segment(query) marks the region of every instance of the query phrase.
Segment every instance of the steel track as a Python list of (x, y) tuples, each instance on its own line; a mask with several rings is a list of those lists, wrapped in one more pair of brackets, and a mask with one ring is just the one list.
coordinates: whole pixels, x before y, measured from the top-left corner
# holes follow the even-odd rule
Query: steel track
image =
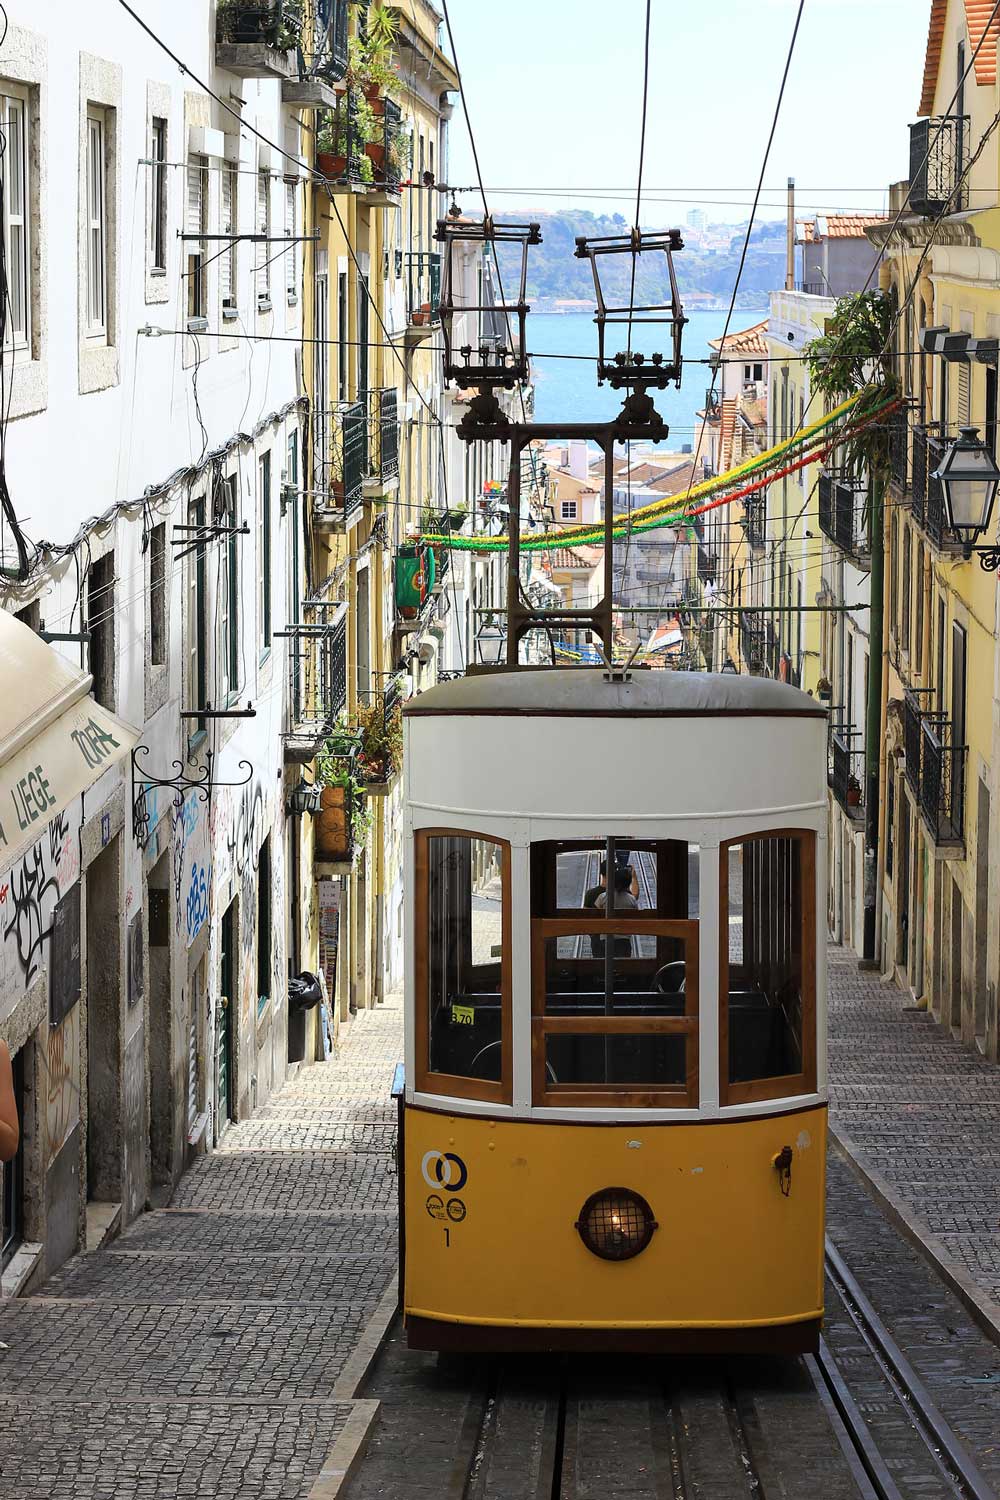
[[(833, 1242), (827, 1237), (825, 1263), (828, 1280), (911, 1427), (923, 1444), (931, 1472), (959, 1500), (997, 1500), (997, 1493), (982, 1474), (965, 1445), (933, 1401), (927, 1389), (852, 1274)], [(836, 1428), (850, 1460), (852, 1455), (860, 1492), (869, 1500), (909, 1500), (896, 1484), (825, 1338), (821, 1338), (819, 1355), (807, 1361), (821, 1394), (826, 1393)]]

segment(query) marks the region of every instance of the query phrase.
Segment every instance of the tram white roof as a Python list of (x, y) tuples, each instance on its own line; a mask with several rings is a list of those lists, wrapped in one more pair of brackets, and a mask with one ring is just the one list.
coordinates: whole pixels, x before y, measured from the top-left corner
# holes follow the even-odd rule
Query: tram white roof
[(609, 681), (604, 669), (570, 668), (486, 672), (442, 683), (406, 703), (404, 711), (408, 717), (429, 714), (517, 714), (573, 716), (641, 715), (646, 716), (826, 716), (826, 709), (818, 701), (795, 687), (770, 679), (732, 674), (717, 674), (636, 669), (626, 681)]

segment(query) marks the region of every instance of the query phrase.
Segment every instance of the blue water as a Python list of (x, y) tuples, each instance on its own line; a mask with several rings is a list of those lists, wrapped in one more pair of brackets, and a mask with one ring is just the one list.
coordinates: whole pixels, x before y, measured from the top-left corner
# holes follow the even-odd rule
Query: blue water
[[(552, 314), (531, 312), (527, 320), (527, 338), (536, 388), (535, 421), (546, 422), (612, 420), (621, 408), (623, 395), (606, 385), (598, 387), (596, 377), (597, 329), (589, 313)], [(653, 392), (657, 408), (670, 427), (669, 447), (676, 452), (695, 439), (696, 411), (704, 405), (705, 393), (711, 382), (711, 370), (705, 365), (689, 364), (684, 371), (680, 391), (671, 386), (665, 392)], [(683, 336), (683, 358), (688, 359), (708, 357), (708, 340), (722, 335), (727, 312), (721, 309), (691, 311)], [(767, 315), (765, 309), (735, 311), (730, 327), (731, 333), (753, 325)], [(594, 356), (594, 361), (543, 358), (544, 353)]]

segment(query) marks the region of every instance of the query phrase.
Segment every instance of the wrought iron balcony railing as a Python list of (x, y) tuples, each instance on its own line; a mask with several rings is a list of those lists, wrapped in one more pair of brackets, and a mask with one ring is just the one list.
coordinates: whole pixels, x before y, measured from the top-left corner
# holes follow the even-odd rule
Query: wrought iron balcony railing
[(909, 440), (907, 413), (905, 408), (901, 408), (891, 415), (889, 423), (889, 441), (890, 475), (893, 482), (905, 496), (907, 492)]
[(968, 116), (940, 116), (920, 120), (910, 125), (909, 206), (915, 214), (930, 217), (962, 211), (967, 205), (966, 191), (962, 179), (966, 156), (969, 120)]
[(939, 549), (947, 543), (944, 500), (940, 483), (933, 476), (944, 456), (947, 444), (939, 432), (928, 427), (915, 427), (913, 433), (911, 494), (913, 516), (932, 543)]
[(743, 613), (740, 618), (740, 643), (742, 656), (749, 672), (753, 675), (766, 675), (768, 662), (764, 631), (758, 615), (754, 613)]
[(744, 516), (743, 523), (748, 543), (753, 549), (763, 549), (766, 544), (766, 501), (762, 495), (749, 498), (744, 502)]
[(302, 601), (302, 618), (278, 633), (288, 640), (289, 717), (285, 740), (287, 759), (305, 761), (311, 759), (331, 731), (339, 714), (347, 702), (347, 606), (341, 602), (327, 600), (319, 594)]
[(328, 413), (316, 414), (314, 425), (314, 439), (316, 451), (316, 491), (313, 520), (321, 526), (325, 523), (340, 526), (349, 524), (358, 514), (362, 505), (364, 480), (368, 461), (368, 419), (365, 403), (359, 401), (340, 403)]
[(408, 251), (405, 257), (407, 322), (411, 326), (435, 326), (440, 320), (439, 308), (441, 285), (441, 256), (439, 252)]
[(818, 488), (818, 515), (820, 528), (826, 536), (851, 557), (865, 557), (870, 550), (867, 497), (867, 487), (857, 479), (831, 474), (821, 474)]
[(908, 689), (904, 697), (904, 740), (906, 777), (917, 798), (923, 818), (938, 845), (962, 842), (964, 827), (966, 746), (953, 744), (953, 726), (946, 716), (933, 713), (921, 706), (920, 695)]
[(365, 478), (372, 483), (384, 485), (397, 477), (399, 472), (399, 434), (397, 390), (393, 387), (372, 389), (367, 393), (368, 409), (368, 425), (365, 462)]
[(410, 141), (403, 131), (401, 108), (390, 98), (371, 100), (369, 108), (374, 111), (374, 128), (363, 125), (363, 120), (372, 118), (357, 90), (348, 87), (336, 96), (336, 102), (320, 131), (317, 164), (328, 182), (340, 184), (346, 189), (360, 189), (368, 185), (372, 190), (398, 193), (403, 176), (409, 167)]
[(864, 811), (864, 749), (855, 743), (861, 734), (848, 725), (832, 730), (830, 737), (830, 765), (829, 776), (830, 788), (841, 807), (853, 818), (860, 818)]

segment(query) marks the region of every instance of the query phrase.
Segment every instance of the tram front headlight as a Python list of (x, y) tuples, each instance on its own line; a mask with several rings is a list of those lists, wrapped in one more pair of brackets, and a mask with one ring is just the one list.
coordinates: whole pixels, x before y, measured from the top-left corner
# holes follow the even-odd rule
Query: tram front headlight
[(650, 1206), (642, 1196), (627, 1188), (609, 1187), (592, 1194), (585, 1202), (575, 1226), (588, 1250), (600, 1258), (617, 1261), (633, 1258), (646, 1248), (658, 1226)]

